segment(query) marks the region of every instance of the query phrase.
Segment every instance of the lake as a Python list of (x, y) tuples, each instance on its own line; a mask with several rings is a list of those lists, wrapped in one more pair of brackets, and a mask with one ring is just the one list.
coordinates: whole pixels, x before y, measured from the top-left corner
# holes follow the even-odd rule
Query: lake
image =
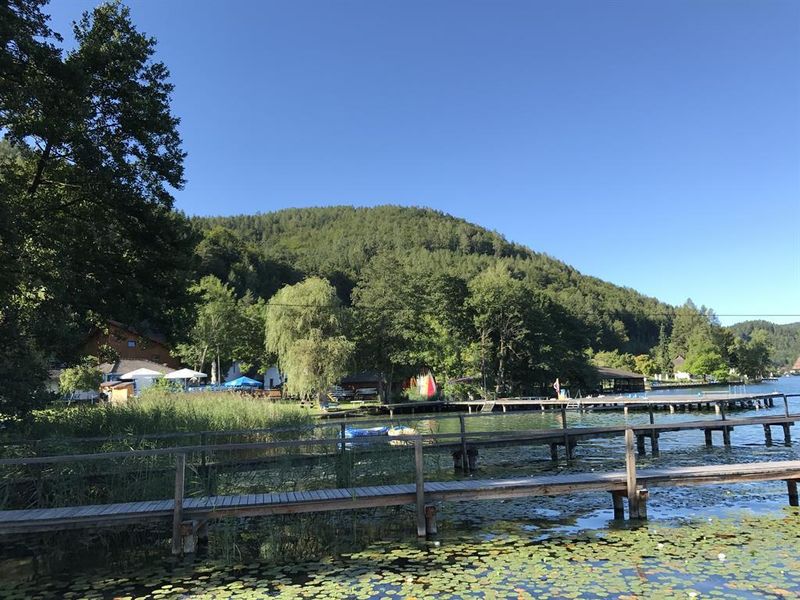
[[(168, 541), (157, 527), (106, 534), (60, 536), (70, 541), (55, 558), (39, 562), (35, 578), (26, 555), (34, 546), (7, 552), (0, 576), (0, 595), (7, 598), (177, 598), (422, 598), (445, 597), (478, 598), (792, 598), (800, 596), (800, 564), (796, 549), (800, 539), (800, 512), (789, 508), (783, 481), (700, 488), (652, 489), (648, 505), (650, 520), (638, 526), (613, 519), (609, 494), (443, 504), (439, 513), (439, 536), (419, 543), (414, 535), (412, 507), (314, 515), (225, 520), (212, 526), (209, 552), (205, 556), (180, 560), (166, 559)], [(766, 447), (761, 426), (735, 429), (729, 449), (717, 437), (713, 448), (705, 448), (701, 431), (662, 434), (660, 457), (640, 457), (638, 465), (646, 467), (800, 459), (794, 428), (792, 445), (785, 445), (777, 431), (773, 447)], [(582, 441), (577, 447), (575, 461), (552, 463), (546, 446), (481, 449), (478, 478), (547, 473), (618, 470), (625, 464), (620, 438)], [(532, 413), (468, 418), (468, 430), (532, 429), (561, 426), (557, 413)], [(648, 422), (647, 413), (569, 412), (568, 422), (575, 427)], [(448, 458), (433, 454), (425, 459), (427, 479), (457, 477)], [(749, 387), (746, 391), (800, 393), (800, 376)], [(434, 423), (420, 414), (406, 420), (421, 429), (458, 430), (458, 419)], [(656, 413), (656, 423), (714, 417), (714, 412)], [(784, 413), (781, 401), (775, 408), (735, 411), (735, 417)], [(405, 480), (412, 471), (404, 465), (389, 474)], [(353, 469), (370, 469), (368, 460), (356, 457)], [(799, 412), (800, 398), (790, 399), (791, 412)], [(318, 476), (310, 466), (304, 474), (310, 480)], [(253, 474), (249, 484), (261, 481)]]

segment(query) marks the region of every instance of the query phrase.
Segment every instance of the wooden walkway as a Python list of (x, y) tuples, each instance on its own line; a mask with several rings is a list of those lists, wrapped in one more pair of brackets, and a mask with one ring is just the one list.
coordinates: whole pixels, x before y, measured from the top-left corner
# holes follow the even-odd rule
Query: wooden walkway
[(739, 407), (774, 406), (775, 399), (782, 398), (786, 403), (786, 398), (792, 396), (777, 392), (753, 393), (700, 392), (696, 394), (652, 394), (643, 396), (603, 396), (572, 399), (538, 398), (534, 397), (514, 398), (503, 398), (492, 400), (480, 399), (476, 400), (448, 402), (449, 405), (467, 408), (469, 414), (474, 411), (489, 412), (498, 406), (505, 412), (512, 407), (522, 407), (545, 410), (566, 407), (578, 410), (623, 410), (627, 413), (629, 409), (644, 409), (667, 410), (674, 412), (678, 410), (688, 410), (694, 407), (698, 409), (731, 408)]
[[(187, 498), (182, 501), (182, 518), (186, 520), (204, 520), (221, 518), (303, 513), (415, 504), (417, 500), (416, 484), (395, 485), (242, 495)], [(558, 495), (602, 491), (621, 494), (627, 490), (627, 473), (615, 472), (466, 481), (427, 482), (423, 484), (424, 502), (459, 501), (502, 499), (547, 495)], [(0, 534), (54, 531), (74, 528), (101, 527), (147, 521), (173, 519), (175, 500), (154, 501), (43, 509), (0, 511)], [(779, 480), (800, 481), (800, 461), (773, 462), (673, 468), (641, 471), (636, 474), (637, 484), (644, 487), (669, 486), (691, 486)]]

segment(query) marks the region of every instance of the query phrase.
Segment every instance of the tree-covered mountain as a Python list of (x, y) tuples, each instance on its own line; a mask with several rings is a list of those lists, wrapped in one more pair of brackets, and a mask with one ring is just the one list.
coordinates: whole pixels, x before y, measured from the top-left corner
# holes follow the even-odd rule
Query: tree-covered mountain
[(212, 274), (229, 283), (241, 294), (248, 290), (267, 299), (286, 283), (295, 283), (306, 276), (314, 275), (330, 279), (345, 304), (350, 304), (353, 292), (367, 275), (373, 276), (378, 259), (409, 276), (448, 275), (468, 282), (494, 265), (504, 264), (513, 274), (581, 324), (587, 345), (596, 350), (617, 350), (637, 354), (646, 352), (657, 343), (661, 324), (669, 326), (674, 308), (633, 290), (584, 275), (559, 260), (506, 240), (502, 235), (432, 209), (391, 206), (364, 208), (338, 206), (321, 208), (289, 209), (271, 213), (226, 217), (194, 218), (194, 223), (204, 231), (205, 238), (199, 249), (202, 274)]
[(735, 324), (729, 328), (737, 337), (749, 338), (755, 330), (765, 330), (768, 334), (768, 338), (771, 348), (770, 358), (774, 364), (780, 367), (791, 366), (800, 356), (800, 322), (787, 324), (777, 324), (762, 320), (752, 320)]

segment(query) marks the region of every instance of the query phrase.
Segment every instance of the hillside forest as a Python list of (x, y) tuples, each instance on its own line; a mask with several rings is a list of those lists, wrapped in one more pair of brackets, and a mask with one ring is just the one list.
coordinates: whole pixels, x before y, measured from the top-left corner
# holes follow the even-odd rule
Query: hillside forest
[(156, 59), (156, 41), (137, 30), (126, 7), (116, 1), (100, 5), (75, 22), (75, 49), (65, 53), (59, 33), (50, 30), (43, 0), (14, 0), (0, 7), (0, 71), (9, 75), (0, 80), (0, 318), (0, 412), (24, 412), (45, 401), (44, 384), (50, 367), (81, 363), (80, 348), (88, 332), (112, 319), (167, 336), (185, 364), (217, 375), (235, 361), (258, 372), (277, 362), (293, 394), (316, 394), (347, 372), (378, 371), (397, 386), (390, 393), (401, 394), (401, 381), (425, 371), (433, 372), (446, 393), (548, 394), (555, 379), (585, 393), (594, 389), (597, 365), (625, 368), (647, 374), (672, 372), (672, 360), (681, 355), (690, 373), (725, 380), (731, 370), (754, 377), (794, 360), (800, 352), (800, 324), (781, 326), (756, 321), (724, 329), (710, 309), (689, 302), (678, 308), (582, 273), (554, 258), (510, 242), (497, 233), (431, 209), (393, 206), (304, 208), (231, 217), (191, 218), (174, 209), (173, 191), (183, 188), (185, 155), (170, 101), (172, 88), (167, 67)]

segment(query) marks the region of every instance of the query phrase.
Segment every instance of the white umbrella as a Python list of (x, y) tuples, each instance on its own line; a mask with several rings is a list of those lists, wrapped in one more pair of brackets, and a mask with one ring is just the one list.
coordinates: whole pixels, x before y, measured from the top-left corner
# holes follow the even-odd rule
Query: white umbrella
[(162, 373), (157, 371), (145, 368), (141, 368), (124, 374), (119, 378), (126, 380), (144, 378), (154, 378), (161, 377), (164, 375)]
[(186, 379), (203, 378), (207, 377), (207, 374), (187, 368), (183, 368), (169, 373), (165, 375), (165, 379)]

